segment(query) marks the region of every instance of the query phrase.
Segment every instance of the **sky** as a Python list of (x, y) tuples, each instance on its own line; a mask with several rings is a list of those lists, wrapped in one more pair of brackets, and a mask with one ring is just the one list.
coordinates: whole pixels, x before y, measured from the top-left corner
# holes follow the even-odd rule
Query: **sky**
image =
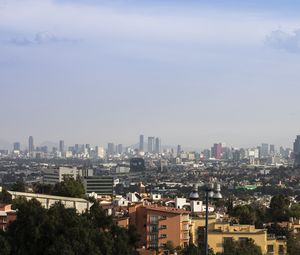
[(295, 136), (300, 133), (300, 2), (291, 0), (251, 0), (246, 1), (230, 0), (225, 1), (159, 0), (0, 0), (0, 146), (4, 147), (15, 141), (27, 142), (28, 136), (33, 135), (37, 144), (62, 139), (69, 145), (76, 143), (87, 143), (104, 146), (108, 142), (122, 143), (129, 145), (137, 143), (139, 134), (161, 137), (163, 144), (170, 145), (180, 144), (184, 147), (205, 148), (216, 142), (223, 142), (234, 147), (252, 147), (264, 142), (291, 147)]

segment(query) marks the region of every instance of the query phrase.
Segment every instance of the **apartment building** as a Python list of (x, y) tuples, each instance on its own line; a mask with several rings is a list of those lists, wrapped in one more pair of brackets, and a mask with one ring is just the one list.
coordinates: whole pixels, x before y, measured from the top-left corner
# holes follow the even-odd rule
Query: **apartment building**
[[(254, 225), (232, 225), (228, 223), (218, 222), (214, 216), (210, 216), (209, 220), (208, 235), (208, 240), (209, 246), (213, 249), (215, 253), (223, 252), (224, 243), (228, 240), (238, 241), (242, 241), (246, 239), (253, 239), (256, 245), (262, 248), (261, 249), (263, 254), (272, 255), (286, 255), (286, 247), (287, 243), (285, 238), (277, 238), (273, 235), (268, 235), (266, 229), (256, 229)], [(197, 241), (197, 232), (199, 227), (204, 227), (205, 223), (204, 217), (195, 217), (191, 219), (191, 231), (192, 235), (191, 239), (196, 245)]]
[(130, 206), (129, 209), (130, 224), (136, 225), (138, 231), (141, 236), (140, 247), (145, 247), (148, 249), (159, 250), (163, 250), (167, 242), (168, 241), (172, 241), (175, 247), (181, 246), (182, 247), (187, 246), (190, 238), (189, 233), (189, 212), (185, 210), (173, 208), (154, 205), (150, 205), (136, 204), (137, 205)]
[(5, 231), (8, 225), (15, 220), (16, 220), (16, 211), (12, 209), (12, 205), (10, 204), (0, 204), (0, 230)]

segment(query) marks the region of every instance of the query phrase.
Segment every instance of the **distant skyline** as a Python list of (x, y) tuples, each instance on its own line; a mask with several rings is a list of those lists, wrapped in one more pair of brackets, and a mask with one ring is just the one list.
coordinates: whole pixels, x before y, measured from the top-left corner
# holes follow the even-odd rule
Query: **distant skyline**
[(27, 143), (28, 136), (33, 134), (36, 146), (46, 140), (57, 142), (62, 138), (66, 144), (85, 143), (104, 145), (111, 141), (128, 145), (138, 143), (138, 135), (162, 137), (163, 144), (172, 145), (180, 144), (184, 147), (205, 148), (216, 142), (226, 142), (229, 146), (252, 147), (264, 142), (291, 147), (296, 135), (300, 133), (300, 2), (295, 0), (238, 1), (234, 0), (220, 1), (121, 0), (21, 0), (0, 0), (0, 146), (3, 141)]

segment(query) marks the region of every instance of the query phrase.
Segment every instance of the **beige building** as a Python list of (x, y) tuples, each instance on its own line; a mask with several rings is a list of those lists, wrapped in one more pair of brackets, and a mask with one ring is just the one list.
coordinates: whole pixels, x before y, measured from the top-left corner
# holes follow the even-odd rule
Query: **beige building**
[[(228, 223), (218, 223), (215, 216), (210, 216), (209, 219), (208, 236), (208, 240), (209, 246), (213, 249), (215, 253), (219, 252), (223, 252), (223, 248), (225, 240), (242, 241), (248, 239), (253, 239), (256, 245), (258, 245), (261, 249), (263, 254), (272, 255), (286, 255), (286, 238), (279, 239), (274, 236), (267, 235), (267, 229), (257, 229), (252, 225), (232, 225)], [(192, 240), (196, 245), (197, 241), (197, 232), (199, 227), (204, 227), (205, 223), (205, 217), (193, 217), (191, 220), (191, 226)]]
[(63, 204), (66, 208), (75, 208), (79, 213), (83, 213), (91, 207), (92, 203), (86, 200), (81, 198), (65, 197), (48, 195), (42, 194), (28, 193), (22, 192), (8, 191), (11, 195), (13, 200), (14, 199), (18, 197), (23, 197), (27, 199), (28, 200), (35, 199), (40, 202), (42, 206), (48, 209), (54, 204), (59, 202)]

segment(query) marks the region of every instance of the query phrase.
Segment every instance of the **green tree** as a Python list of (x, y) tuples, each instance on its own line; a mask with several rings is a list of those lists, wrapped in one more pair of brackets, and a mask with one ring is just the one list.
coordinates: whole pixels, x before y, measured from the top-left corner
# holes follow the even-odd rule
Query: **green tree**
[(237, 205), (231, 211), (230, 216), (237, 218), (240, 224), (251, 224), (251, 225), (255, 224), (257, 218), (256, 217), (256, 213), (254, 209), (249, 205)]
[(292, 204), (289, 210), (289, 217), (291, 217), (295, 218), (300, 219), (300, 204), (298, 203), (294, 204)]
[(64, 177), (64, 181), (58, 183), (54, 186), (52, 194), (55, 195), (59, 196), (76, 197), (80, 198), (84, 197), (85, 193), (84, 185), (83, 184), (80, 179), (78, 179), (74, 180), (73, 178)]
[(7, 204), (11, 204), (12, 202), (12, 198), (11, 196), (5, 188), (2, 188), (2, 191), (0, 193), (0, 203)]
[(24, 181), (21, 179), (18, 180), (13, 184), (11, 188), (13, 192), (14, 191), (21, 192), (25, 192), (26, 188)]
[(296, 234), (298, 235), (292, 235), (288, 238), (287, 243), (287, 251), (289, 255), (298, 254), (300, 254), (300, 234)]
[(174, 244), (173, 242), (169, 240), (170, 241), (167, 241), (165, 246), (165, 250), (167, 250), (171, 253), (174, 253), (175, 249)]
[(112, 219), (106, 216), (103, 210), (96, 204), (91, 211), (83, 214), (78, 214), (74, 208), (66, 208), (60, 203), (55, 204), (48, 210), (44, 209), (38, 201), (34, 199), (29, 201), (20, 198), (14, 203), (17, 210), (17, 219), (10, 224), (5, 235), (0, 235), (0, 254), (11, 255), (51, 255), (55, 254), (72, 255), (80, 255), (84, 254), (99, 255), (135, 255), (136, 245), (139, 239), (134, 226), (128, 229), (122, 228), (112, 223)]
[(289, 198), (282, 194), (280, 194), (272, 197), (270, 204), (270, 206), (268, 212), (268, 216), (269, 220), (276, 222), (278, 222), (287, 221), (289, 218), (289, 209), (290, 203)]
[(10, 255), (10, 251), (11, 251), (9, 242), (8, 242), (4, 232), (0, 232), (0, 254), (3, 255)]

